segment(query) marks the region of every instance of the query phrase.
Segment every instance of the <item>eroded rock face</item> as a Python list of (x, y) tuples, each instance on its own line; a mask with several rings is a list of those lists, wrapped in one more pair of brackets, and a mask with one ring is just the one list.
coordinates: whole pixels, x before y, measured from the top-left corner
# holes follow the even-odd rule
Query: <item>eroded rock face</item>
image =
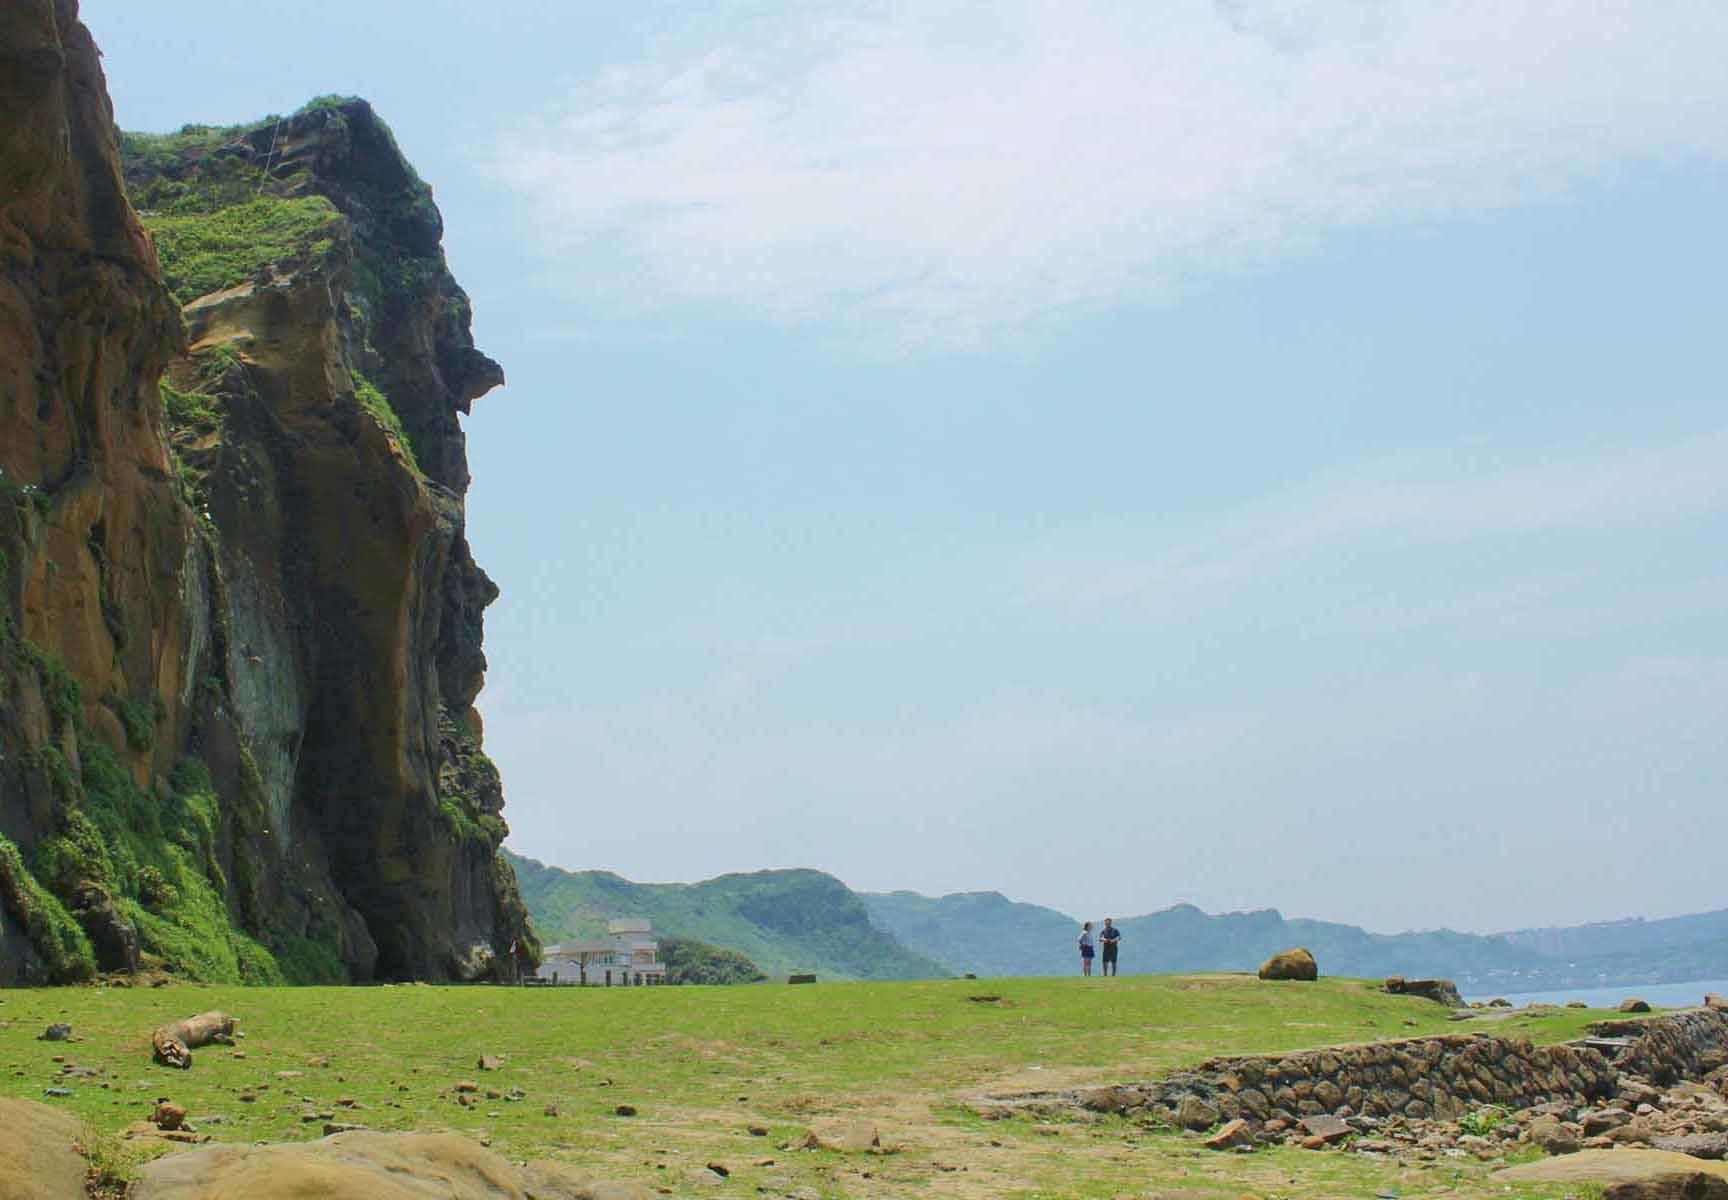
[[(497, 593), (466, 545), (462, 496), (469, 482), (458, 415), (503, 376), (471, 343), (468, 302), (443, 265), (437, 207), (365, 102), (325, 103), (256, 127), (127, 141), (124, 173), (97, 56), (72, 0), (20, 0), (0, 11), (0, 947), (0, 982), (68, 979), (146, 964), (233, 979), (511, 977), (536, 953), (510, 869), (495, 852), (504, 834), (501, 781), (483, 752), (474, 700), (483, 682), (482, 612)], [(177, 221), (206, 219), (233, 205), (292, 205), (311, 231), (297, 240), (246, 248), (245, 270), (206, 295), (185, 295), (184, 325), (150, 239), (171, 247)]]

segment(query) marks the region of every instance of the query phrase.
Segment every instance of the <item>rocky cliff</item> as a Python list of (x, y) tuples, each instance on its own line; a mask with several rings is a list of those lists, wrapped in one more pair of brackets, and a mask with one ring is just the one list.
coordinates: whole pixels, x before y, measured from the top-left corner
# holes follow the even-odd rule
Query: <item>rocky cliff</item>
[(444, 266), (438, 210), (383, 123), (362, 100), (321, 100), (288, 117), (157, 137), (116, 134), (95, 49), (72, 0), (19, 0), (0, 9), (0, 982), (73, 979), (146, 965), (227, 980), (511, 977), (537, 954), (501, 843), (501, 782), (480, 747), (481, 615), (497, 590), (472, 559), (464, 533), (465, 451), (458, 416), (503, 376), (472, 344), (467, 299)]

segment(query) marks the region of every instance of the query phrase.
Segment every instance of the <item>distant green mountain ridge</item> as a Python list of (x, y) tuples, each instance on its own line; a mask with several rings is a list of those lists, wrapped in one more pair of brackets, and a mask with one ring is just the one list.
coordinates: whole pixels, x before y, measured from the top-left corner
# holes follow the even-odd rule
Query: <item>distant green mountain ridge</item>
[(1411, 977), (1444, 976), (1471, 987), (1479, 980), (1516, 978), (1515, 973), (1534, 966), (1536, 956), (1495, 937), (1442, 930), (1378, 935), (1352, 925), (1301, 918), (1289, 919), (1274, 909), (1211, 915), (1185, 903), (1149, 915), (1122, 920), (1124, 962), (1145, 970), (1173, 972), (1215, 969), (1254, 969), (1269, 956), (1295, 945), (1310, 949), (1326, 974), (1369, 977), (1399, 974)]
[[(1274, 908), (1211, 915), (1187, 903), (1150, 914), (1116, 919), (1123, 934), (1121, 968), (1130, 973), (1252, 970), (1274, 953), (1298, 945), (1312, 950), (1325, 974), (1367, 977), (1391, 975), (1448, 977), (1476, 994), (1661, 983), (1728, 976), (1728, 910), (1652, 921), (1633, 920), (1485, 935), (1443, 930), (1378, 935), (1348, 924), (1284, 916)], [(1010, 901), (997, 893), (963, 893), (937, 898), (899, 892), (862, 896), (875, 922), (914, 950), (981, 975), (1062, 975), (1077, 970), (1076, 938), (1080, 921), (1052, 909)]]
[(609, 918), (647, 917), (657, 933), (692, 938), (742, 953), (771, 976), (810, 971), (825, 979), (906, 979), (946, 977), (954, 973), (932, 957), (911, 950), (872, 922), (862, 900), (837, 878), (815, 870), (773, 870), (726, 875), (696, 883), (637, 883), (606, 871), (566, 871), (506, 851), (537, 934), (545, 944), (602, 936)]
[[(1048, 907), (1012, 900), (998, 892), (966, 892), (931, 898), (914, 892), (856, 893), (835, 877), (813, 870), (779, 870), (727, 875), (694, 884), (638, 884), (604, 871), (568, 872), (508, 853), (538, 934), (546, 943), (601, 934), (611, 916), (647, 916), (661, 933), (690, 937), (745, 954), (771, 975), (810, 970), (830, 979), (922, 978), (970, 972), (983, 977), (1058, 975), (1076, 971), (1078, 919)], [(1490, 934), (1438, 930), (1379, 935), (1345, 923), (1286, 917), (1276, 909), (1210, 914), (1189, 903), (1148, 914), (1116, 918), (1123, 933), (1121, 967), (1126, 974), (1252, 970), (1272, 954), (1297, 945), (1311, 949), (1325, 975), (1447, 977), (1475, 995), (1728, 978), (1728, 910), (1647, 921), (1640, 919)]]
[(946, 963), (957, 972), (999, 977), (1064, 974), (1071, 969), (1079, 921), (1061, 912), (1034, 904), (1012, 901), (998, 892), (956, 893), (933, 899), (907, 890), (888, 893), (864, 893), (860, 896), (873, 922), (919, 953)]

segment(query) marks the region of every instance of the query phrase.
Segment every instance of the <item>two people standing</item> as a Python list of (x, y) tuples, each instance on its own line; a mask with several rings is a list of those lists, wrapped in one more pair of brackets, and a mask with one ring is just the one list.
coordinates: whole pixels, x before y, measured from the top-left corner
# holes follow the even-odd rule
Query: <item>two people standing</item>
[[(1111, 918), (1105, 918), (1096, 939), (1096, 944), (1102, 946), (1103, 975), (1110, 976), (1118, 975), (1118, 948), (1121, 937), (1120, 930), (1115, 927)], [(1082, 974), (1087, 977), (1091, 977), (1095, 951), (1095, 944), (1091, 921), (1086, 921), (1083, 925), (1079, 938)]]

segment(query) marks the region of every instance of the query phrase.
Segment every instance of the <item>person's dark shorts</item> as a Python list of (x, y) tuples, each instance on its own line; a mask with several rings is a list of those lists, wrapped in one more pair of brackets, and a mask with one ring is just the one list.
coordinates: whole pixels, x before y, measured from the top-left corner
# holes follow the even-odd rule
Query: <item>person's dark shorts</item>
[(1080, 949), (1081, 957), (1085, 959), (1090, 959), (1094, 957), (1094, 948), (1089, 945), (1082, 945)]
[(1115, 944), (1106, 942), (1102, 948), (1102, 960), (1107, 963), (1113, 962), (1117, 962), (1117, 952), (1118, 948)]

